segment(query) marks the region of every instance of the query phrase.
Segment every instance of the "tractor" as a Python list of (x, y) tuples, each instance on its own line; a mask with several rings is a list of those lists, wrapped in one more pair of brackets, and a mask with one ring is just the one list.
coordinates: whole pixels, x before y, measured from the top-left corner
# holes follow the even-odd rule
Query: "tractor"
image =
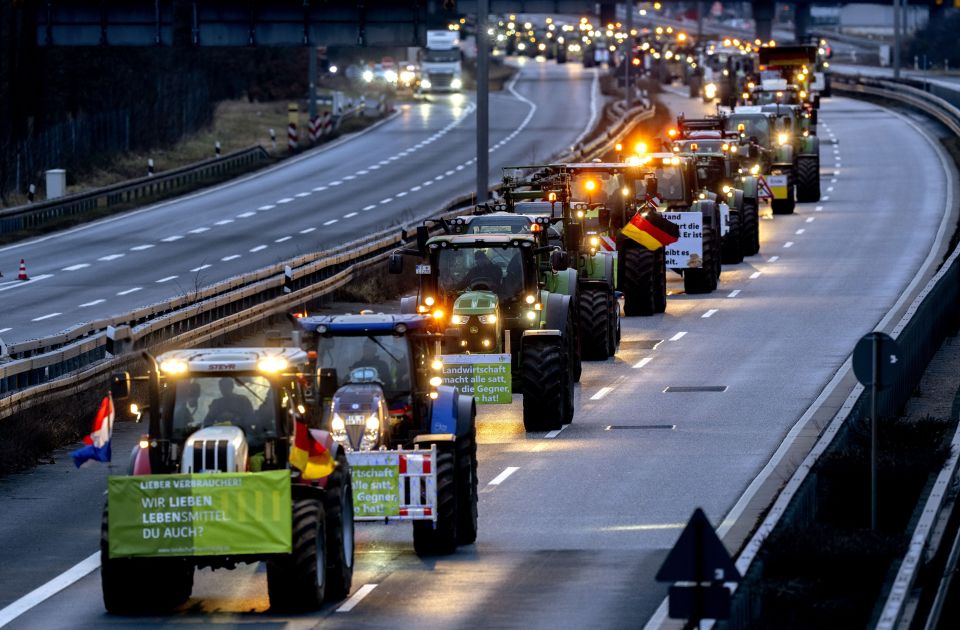
[[(387, 315), (364, 312), (352, 315), (298, 316), (293, 319), (310, 356), (309, 369), (317, 378), (311, 399), (321, 425), (343, 449), (354, 473), (356, 520), (366, 521), (413, 521), (414, 550), (420, 555), (452, 554), (458, 545), (473, 544), (477, 535), (477, 459), (475, 398), (442, 383), (441, 336), (434, 331), (432, 315)], [(365, 481), (376, 474), (377, 492), (371, 492)]]
[[(340, 600), (349, 593), (353, 576), (354, 530), (350, 467), (344, 449), (314, 423), (307, 412), (308, 354), (296, 348), (197, 348), (169, 351), (155, 358), (145, 351), (146, 375), (134, 377), (125, 372), (112, 376), (112, 400), (129, 398), (133, 381), (146, 382), (147, 405), (129, 407), (138, 420), (146, 413), (148, 428), (132, 451), (127, 475), (110, 477), (101, 533), (101, 579), (104, 603), (108, 612), (120, 614), (163, 612), (181, 604), (191, 595), (195, 568), (232, 568), (241, 563), (264, 562), (272, 611), (303, 611), (319, 609), (323, 602)], [(316, 464), (300, 462), (299, 455), (321, 458)]]

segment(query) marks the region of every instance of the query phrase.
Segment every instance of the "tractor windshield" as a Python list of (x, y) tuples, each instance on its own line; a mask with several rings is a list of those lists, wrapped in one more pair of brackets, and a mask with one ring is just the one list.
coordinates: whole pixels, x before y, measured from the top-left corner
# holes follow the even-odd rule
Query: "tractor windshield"
[(765, 146), (769, 144), (770, 134), (770, 125), (766, 116), (759, 115), (755, 116), (743, 116), (739, 117), (735, 115), (728, 118), (728, 129), (740, 132), (746, 140), (755, 137), (760, 145)]
[(406, 338), (390, 335), (371, 335), (367, 336), (349, 336), (319, 337), (317, 369), (336, 369), (337, 385), (341, 386), (349, 382), (380, 382), (388, 399), (411, 391), (409, 350)]
[(623, 183), (619, 175), (608, 173), (588, 173), (575, 174), (571, 187), (572, 198), (576, 200), (591, 203), (599, 203), (609, 206), (614, 206), (621, 198)]
[[(657, 197), (664, 201), (684, 201), (686, 198), (684, 180), (682, 170), (678, 167), (664, 167), (660, 166), (653, 169), (652, 175), (656, 177), (658, 183), (657, 192)], [(646, 186), (643, 180), (636, 180), (635, 185), (635, 190), (636, 198), (643, 199), (646, 192)]]
[(486, 290), (497, 294), (503, 304), (508, 304), (519, 299), (523, 290), (523, 258), (519, 247), (463, 247), (442, 249), (439, 253), (438, 262), (439, 272), (438, 287), (440, 292), (453, 296), (469, 290)]
[(267, 377), (260, 375), (218, 375), (192, 376), (178, 379), (165, 389), (165, 406), (168, 413), (172, 413), (172, 431), (174, 441), (181, 441), (200, 428), (216, 425), (231, 425), (243, 429), (252, 452), (268, 438), (276, 436), (276, 405), (273, 385)]

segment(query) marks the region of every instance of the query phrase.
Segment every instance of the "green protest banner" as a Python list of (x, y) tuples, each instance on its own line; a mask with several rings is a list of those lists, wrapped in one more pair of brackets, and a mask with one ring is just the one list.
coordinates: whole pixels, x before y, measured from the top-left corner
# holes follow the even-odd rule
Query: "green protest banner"
[(351, 468), (351, 479), (353, 490), (354, 517), (358, 520), (370, 520), (398, 516), (400, 512), (399, 491), (399, 453), (379, 452), (355, 452), (347, 453)]
[(113, 476), (108, 479), (109, 535), (110, 557), (153, 557), (290, 553), (292, 533), (290, 472), (285, 469), (258, 473), (182, 474), (139, 476)]
[(511, 358), (509, 354), (456, 354), (458, 355), (442, 355), (443, 367), (441, 374), (444, 385), (454, 386), (463, 394), (472, 395), (478, 404), (504, 404), (512, 402)]

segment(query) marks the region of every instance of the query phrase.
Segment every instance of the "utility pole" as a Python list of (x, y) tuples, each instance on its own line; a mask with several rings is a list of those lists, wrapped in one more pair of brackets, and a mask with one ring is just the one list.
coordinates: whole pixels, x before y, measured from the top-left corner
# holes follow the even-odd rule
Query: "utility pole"
[(894, 68), (894, 79), (900, 79), (901, 63), (900, 52), (901, 46), (901, 0), (893, 0), (894, 40), (893, 62)]
[(626, 5), (626, 16), (625, 21), (626, 25), (627, 37), (625, 40), (624, 73), (625, 83), (625, 99), (626, 109), (629, 110), (633, 104), (633, 91), (631, 83), (631, 67), (633, 58), (634, 38), (631, 32), (633, 27), (634, 0), (627, 0)]
[(308, 43), (307, 49), (308, 53), (308, 111), (309, 121), (314, 121), (317, 116), (316, 93), (317, 69), (317, 49), (315, 45)]
[(488, 69), (489, 53), (488, 23), (489, 5), (489, 0), (478, 0), (476, 24), (477, 58), (477, 110), (476, 133), (477, 159), (476, 184), (477, 190), (476, 203), (484, 203), (488, 197), (489, 175), (489, 73)]

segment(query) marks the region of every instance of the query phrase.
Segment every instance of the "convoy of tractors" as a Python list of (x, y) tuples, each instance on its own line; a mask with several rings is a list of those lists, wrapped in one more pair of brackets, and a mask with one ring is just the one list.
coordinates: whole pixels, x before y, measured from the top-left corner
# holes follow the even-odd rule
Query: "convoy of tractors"
[(354, 521), (411, 521), (414, 551), (421, 555), (448, 554), (477, 540), (477, 403), (509, 402), (513, 393), (522, 395), (522, 423), (528, 432), (554, 431), (571, 422), (582, 361), (608, 360), (619, 351), (622, 316), (652, 316), (668, 309), (668, 270), (681, 276), (686, 294), (716, 291), (724, 269), (760, 252), (760, 210), (768, 200), (773, 214), (792, 213), (797, 202), (817, 201), (820, 194), (817, 110), (826, 85), (816, 46), (763, 47), (748, 57), (737, 51), (737, 72), (727, 72), (734, 52), (719, 43), (705, 52), (717, 78), (702, 94), (729, 107), (697, 120), (680, 116), (654, 152), (641, 145), (624, 159), (619, 147), (616, 160), (505, 167), (501, 197), (454, 218), (428, 220), (388, 259), (391, 274), (413, 265), (418, 281), (417, 293), (403, 299), (399, 314), (291, 315), (294, 333), (286, 347), (180, 349), (155, 357), (143, 352), (143, 370), (113, 376), (112, 400), (138, 399), (132, 410), (147, 417), (145, 433), (131, 454), (128, 476), (111, 478), (101, 544), (103, 598), (108, 612), (166, 611), (190, 597), (195, 567), (230, 568), (242, 563), (263, 562), (272, 609), (310, 610), (349, 595), (354, 571)]

